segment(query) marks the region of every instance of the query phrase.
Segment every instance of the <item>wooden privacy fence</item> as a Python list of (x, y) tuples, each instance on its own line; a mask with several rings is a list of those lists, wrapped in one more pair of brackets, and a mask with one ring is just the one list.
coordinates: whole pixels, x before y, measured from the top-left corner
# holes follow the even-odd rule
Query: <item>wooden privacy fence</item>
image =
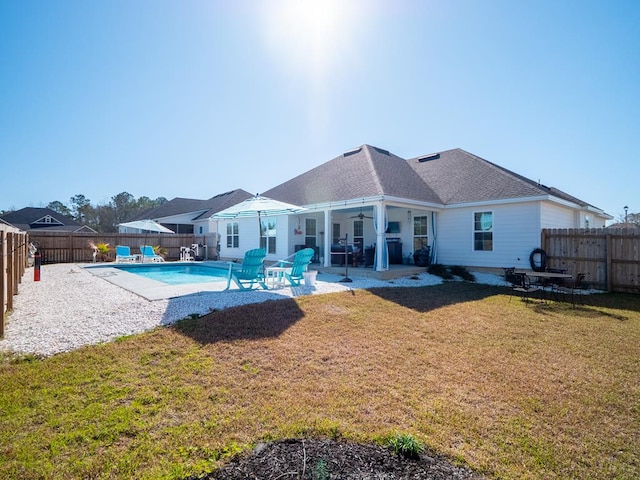
[(18, 294), (18, 286), (22, 279), (27, 265), (29, 236), (24, 232), (20, 232), (9, 227), (0, 225), (0, 304), (2, 307), (2, 314), (0, 317), (0, 338), (4, 337), (5, 322), (6, 312), (13, 310), (13, 297)]
[(542, 230), (541, 247), (547, 253), (547, 268), (562, 268), (574, 276), (579, 273), (584, 273), (586, 277), (585, 282), (594, 288), (610, 291), (640, 293), (640, 229), (546, 229)]
[[(30, 235), (30, 241), (37, 246), (41, 256), (43, 264), (59, 263), (88, 262), (93, 262), (94, 249), (89, 245), (104, 243), (109, 245), (109, 252), (104, 260), (98, 256), (97, 261), (113, 261), (115, 257), (115, 249), (117, 245), (130, 246), (132, 254), (138, 254), (140, 246), (145, 245), (160, 246), (163, 250), (163, 256), (168, 260), (178, 260), (180, 256), (180, 247), (189, 247), (193, 244), (206, 244), (206, 237), (189, 234), (138, 234), (124, 233), (104, 234), (86, 233), (40, 232), (31, 230)], [(209, 259), (214, 257), (216, 251), (210, 245), (207, 249)]]

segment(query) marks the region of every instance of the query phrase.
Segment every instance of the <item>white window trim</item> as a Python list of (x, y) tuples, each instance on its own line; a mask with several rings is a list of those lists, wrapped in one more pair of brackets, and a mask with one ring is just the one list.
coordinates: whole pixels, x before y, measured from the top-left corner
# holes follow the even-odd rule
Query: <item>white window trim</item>
[[(238, 249), (240, 246), (240, 239), (239, 226), (238, 222), (229, 222), (227, 223), (226, 224), (226, 241), (227, 249)], [(237, 237), (238, 241), (237, 246), (233, 247), (233, 237)], [(238, 234), (233, 233), (233, 225), (236, 225)], [(231, 236), (231, 246), (229, 246), (229, 239)], [(229, 232), (229, 227), (231, 227), (231, 235)]]
[[(471, 219), (472, 223), (471, 248), (472, 253), (490, 253), (494, 251), (495, 231), (495, 214), (493, 210), (486, 210), (477, 210), (472, 212)], [(475, 231), (475, 215), (478, 213), (491, 213), (492, 225), (490, 231), (492, 235), (492, 248), (489, 250), (477, 250), (475, 247), (475, 234), (484, 231)]]

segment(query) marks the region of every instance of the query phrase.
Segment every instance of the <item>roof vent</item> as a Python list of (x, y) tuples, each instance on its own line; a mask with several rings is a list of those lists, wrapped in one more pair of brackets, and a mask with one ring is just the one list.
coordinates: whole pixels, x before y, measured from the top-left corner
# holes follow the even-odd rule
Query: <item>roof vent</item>
[(423, 163), (428, 161), (435, 160), (440, 158), (440, 154), (438, 153), (433, 153), (435, 154), (431, 154), (424, 156), (418, 158), (418, 162)]
[(343, 156), (345, 157), (353, 155), (358, 153), (363, 149), (360, 147), (355, 149), (344, 153)]

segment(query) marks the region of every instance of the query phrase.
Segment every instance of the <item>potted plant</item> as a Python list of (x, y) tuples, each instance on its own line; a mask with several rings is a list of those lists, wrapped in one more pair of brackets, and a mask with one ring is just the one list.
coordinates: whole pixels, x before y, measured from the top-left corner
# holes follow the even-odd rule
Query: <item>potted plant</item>
[(158, 245), (159, 246), (153, 246), (154, 253), (157, 255), (162, 257), (164, 259), (167, 254), (167, 249)]
[(109, 255), (110, 248), (108, 243), (99, 243), (97, 244), (96, 244), (95, 248), (100, 256), (102, 262), (103, 262), (107, 261), (108, 253)]
[(414, 261), (416, 266), (424, 267), (428, 267), (430, 263), (430, 246), (424, 246), (419, 250), (415, 251), (414, 256)]

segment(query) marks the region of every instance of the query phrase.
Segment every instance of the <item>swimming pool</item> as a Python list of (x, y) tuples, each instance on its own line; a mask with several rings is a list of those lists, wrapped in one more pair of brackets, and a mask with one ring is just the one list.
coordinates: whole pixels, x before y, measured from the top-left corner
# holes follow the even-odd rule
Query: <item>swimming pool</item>
[(210, 266), (199, 264), (181, 264), (177, 265), (159, 263), (161, 264), (133, 265), (120, 265), (114, 266), (114, 268), (164, 283), (170, 285), (181, 285), (199, 283), (219, 282), (226, 281), (229, 269), (215, 266)]

